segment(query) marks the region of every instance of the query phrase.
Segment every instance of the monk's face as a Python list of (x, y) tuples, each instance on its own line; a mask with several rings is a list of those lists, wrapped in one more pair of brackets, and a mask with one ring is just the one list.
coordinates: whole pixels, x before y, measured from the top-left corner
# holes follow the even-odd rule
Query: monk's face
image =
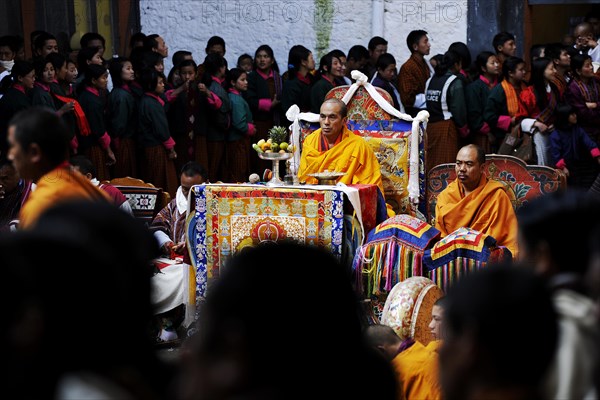
[(326, 102), (322, 104), (320, 111), (320, 124), (322, 132), (329, 141), (335, 140), (342, 131), (347, 119), (341, 115), (341, 105), (331, 102)]
[(428, 327), (429, 327), (431, 333), (435, 340), (441, 340), (442, 338), (441, 331), (442, 333), (443, 310), (441, 306), (434, 305), (432, 309), (432, 319)]
[(464, 186), (469, 191), (471, 191), (477, 187), (480, 181), (483, 171), (483, 167), (477, 159), (477, 151), (475, 147), (468, 146), (460, 149), (457, 155), (455, 167), (457, 178)]

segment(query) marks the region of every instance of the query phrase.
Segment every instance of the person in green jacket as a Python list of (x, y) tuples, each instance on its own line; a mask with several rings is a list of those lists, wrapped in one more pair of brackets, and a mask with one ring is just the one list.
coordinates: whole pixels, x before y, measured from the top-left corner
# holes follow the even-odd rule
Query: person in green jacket
[(253, 117), (248, 104), (241, 94), (248, 89), (247, 73), (241, 69), (234, 68), (229, 71), (227, 80), (229, 84), (228, 96), (231, 103), (231, 124), (227, 141), (227, 156), (228, 174), (227, 181), (233, 183), (242, 183), (248, 181), (249, 169), (250, 142), (248, 138), (254, 135), (256, 130), (253, 121)]

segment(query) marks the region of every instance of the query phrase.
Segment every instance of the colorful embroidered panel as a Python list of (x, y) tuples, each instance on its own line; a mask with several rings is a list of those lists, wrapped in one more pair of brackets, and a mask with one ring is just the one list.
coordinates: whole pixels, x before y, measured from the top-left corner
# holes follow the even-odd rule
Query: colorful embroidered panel
[(192, 243), (190, 254), (197, 269), (198, 297), (204, 297), (207, 280), (218, 276), (220, 270), (231, 256), (245, 247), (258, 245), (263, 242), (275, 242), (288, 239), (301, 243), (328, 248), (339, 258), (342, 254), (344, 207), (343, 192), (333, 189), (325, 190), (243, 185), (205, 185), (192, 187), (193, 208), (188, 219), (188, 243)]
[[(528, 201), (538, 196), (554, 192), (566, 188), (566, 178), (562, 171), (546, 166), (529, 165), (514, 156), (487, 154), (483, 172), (490, 178), (505, 183), (506, 191), (512, 202), (515, 210)], [(427, 187), (427, 198), (429, 221), (433, 221), (437, 196), (452, 182), (456, 179), (455, 164), (450, 163), (436, 166), (429, 172)]]
[[(354, 94), (347, 105), (348, 111), (348, 120), (391, 120), (392, 116), (382, 109), (373, 99), (364, 87), (359, 87)], [(349, 86), (341, 86), (330, 90), (326, 96), (326, 98), (336, 98), (341, 100), (348, 90)], [(391, 104), (393, 104), (390, 94), (384, 90), (376, 87), (377, 92), (387, 101)]]
[(484, 267), (489, 262), (513, 258), (508, 248), (496, 246), (496, 241), (493, 237), (471, 229), (463, 227), (451, 233), (436, 243), (432, 248), (425, 251), (422, 262), (424, 271), (429, 278), (445, 291), (457, 281), (459, 277)]
[(135, 217), (141, 220), (146, 224), (150, 224), (153, 218), (157, 212), (156, 208), (158, 199), (161, 189), (157, 188), (130, 186), (123, 186), (115, 185), (116, 188), (120, 190), (127, 199), (132, 209), (134, 217)]
[(410, 277), (423, 275), (422, 266), (422, 260), (425, 250), (438, 240), (440, 236), (439, 230), (415, 217), (403, 213), (390, 218), (380, 224), (368, 234), (366, 242), (356, 254), (353, 264), (357, 289), (364, 297), (378, 296), (387, 294), (397, 283), (405, 280)]

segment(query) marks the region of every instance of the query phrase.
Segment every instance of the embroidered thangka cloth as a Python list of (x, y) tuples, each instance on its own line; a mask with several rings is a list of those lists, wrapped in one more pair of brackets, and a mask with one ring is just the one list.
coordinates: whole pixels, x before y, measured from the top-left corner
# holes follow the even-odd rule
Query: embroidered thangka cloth
[(341, 257), (344, 220), (344, 201), (343, 192), (334, 188), (323, 189), (280, 187), (270, 187), (258, 185), (202, 185), (192, 187), (192, 202), (187, 224), (190, 255), (196, 267), (197, 289), (197, 297), (204, 297), (207, 280), (218, 277), (219, 271), (231, 256), (245, 247), (271, 241), (292, 240), (300, 243), (327, 248), (336, 256)]
[(466, 227), (462, 227), (451, 233), (436, 243), (432, 248), (425, 251), (423, 258), (423, 268), (429, 278), (445, 291), (457, 281), (460, 277), (483, 267), (490, 262), (499, 262), (512, 259), (512, 254), (505, 246), (500, 247), (496, 246), (496, 240), (491, 236)]

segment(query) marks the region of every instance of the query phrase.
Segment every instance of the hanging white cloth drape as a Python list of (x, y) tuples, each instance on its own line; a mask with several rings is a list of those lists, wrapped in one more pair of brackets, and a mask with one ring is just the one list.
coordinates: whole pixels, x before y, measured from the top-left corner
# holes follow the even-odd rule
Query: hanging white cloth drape
[[(351, 74), (352, 78), (356, 80), (350, 87), (342, 99), (345, 104), (348, 104), (358, 88), (362, 85), (381, 108), (389, 114), (402, 120), (408, 121), (412, 121), (411, 147), (409, 158), (409, 170), (408, 192), (410, 201), (414, 205), (419, 204), (419, 142), (421, 138), (420, 124), (423, 124), (424, 130), (429, 117), (429, 112), (424, 110), (420, 111), (415, 118), (396, 109), (381, 96), (373, 85), (368, 82), (368, 78), (360, 71), (354, 70)], [(293, 123), (290, 127), (291, 135), (291, 141), (295, 148), (293, 157), (291, 160), (291, 171), (296, 177), (299, 168), (300, 160), (300, 120), (314, 123), (319, 121), (319, 115), (314, 113), (301, 113), (297, 105), (293, 105), (286, 111), (286, 117)]]

